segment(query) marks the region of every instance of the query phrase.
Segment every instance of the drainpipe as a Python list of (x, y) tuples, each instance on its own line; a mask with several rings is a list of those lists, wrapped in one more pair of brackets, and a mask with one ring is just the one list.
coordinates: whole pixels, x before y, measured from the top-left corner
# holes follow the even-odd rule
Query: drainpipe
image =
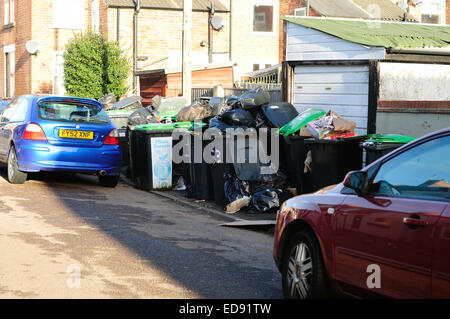
[(116, 39), (119, 44), (120, 36), (120, 8), (117, 8), (117, 13), (116, 30)]
[(213, 61), (213, 28), (211, 23), (215, 13), (215, 5), (214, 0), (211, 0), (211, 5), (209, 23), (209, 49), (208, 51), (209, 63), (210, 65)]
[(306, 0), (306, 16), (309, 16), (310, 8), (310, 1), (308, 0)]
[(137, 35), (138, 29), (138, 15), (141, 7), (140, 0), (133, 0), (135, 5), (135, 8), (133, 18), (133, 26), (134, 30), (133, 35), (133, 93), (137, 95), (137, 74), (136, 76), (137, 70), (137, 52), (138, 48), (137, 43), (138, 39)]

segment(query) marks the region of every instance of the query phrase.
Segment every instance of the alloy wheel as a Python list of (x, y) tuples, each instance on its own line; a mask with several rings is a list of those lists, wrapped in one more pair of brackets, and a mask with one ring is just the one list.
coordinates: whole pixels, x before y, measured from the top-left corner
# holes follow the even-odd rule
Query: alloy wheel
[(287, 282), (289, 290), (290, 296), (302, 299), (304, 299), (307, 297), (311, 287), (312, 275), (313, 267), (311, 255), (310, 250), (306, 244), (300, 241), (292, 250), (288, 263), (288, 271)]
[(14, 174), (15, 168), (17, 164), (17, 159), (14, 150), (11, 150), (10, 153), (8, 164), (8, 170), (9, 180), (11, 180), (14, 178)]

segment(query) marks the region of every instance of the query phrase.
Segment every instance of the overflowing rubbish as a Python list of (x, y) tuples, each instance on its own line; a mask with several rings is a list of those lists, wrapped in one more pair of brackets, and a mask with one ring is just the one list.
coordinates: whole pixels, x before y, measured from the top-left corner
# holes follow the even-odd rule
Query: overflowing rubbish
[(301, 130), (301, 128), (306, 127), (309, 122), (314, 121), (326, 114), (326, 112), (320, 109), (310, 108), (301, 113), (292, 120), (279, 129), (278, 132), (288, 136), (297, 132)]
[(218, 107), (211, 106), (208, 101), (196, 100), (192, 104), (181, 109), (176, 117), (176, 121), (186, 122), (187, 121), (199, 121), (203, 120), (208, 119), (216, 115), (218, 111)]
[[(356, 123), (333, 111), (311, 108), (299, 112), (292, 104), (284, 102), (270, 103), (270, 93), (262, 88), (255, 88), (239, 96), (211, 97), (200, 97), (188, 105), (183, 97), (153, 97), (151, 106), (146, 108), (140, 107), (130, 112), (131, 98), (114, 103), (108, 112), (112, 120), (117, 112), (129, 112), (117, 115), (127, 117), (127, 140), (130, 144), (130, 170), (137, 186), (144, 189), (163, 189), (184, 190), (187, 196), (199, 201), (213, 201), (228, 213), (245, 212), (249, 214), (262, 214), (273, 213), (290, 197), (313, 192), (323, 187), (341, 182), (348, 171), (362, 169), (364, 148), (367, 153), (367, 164), (372, 160), (371, 150), (379, 156), (415, 138), (409, 137), (385, 135), (358, 136)], [(187, 162), (167, 164), (175, 154), (167, 145), (186, 143), (180, 156)], [(271, 169), (274, 162), (264, 160), (274, 151), (279, 157), (275, 171)], [(209, 127), (223, 133), (206, 140), (204, 134)], [(278, 132), (274, 139), (262, 144), (260, 137), (270, 132)], [(176, 141), (172, 134), (175, 130), (181, 130), (187, 139)], [(226, 149), (210, 147), (209, 142), (219, 142), (219, 138)], [(205, 154), (210, 154), (214, 161), (205, 160)], [(117, 122), (121, 129), (125, 127), (123, 122)], [(252, 130), (256, 135), (255, 140), (251, 135)], [(238, 142), (241, 135), (243, 143)], [(266, 154), (264, 159), (259, 154)]]
[(284, 102), (279, 102), (281, 103), (270, 104), (261, 108), (265, 116), (273, 128), (278, 128), (282, 127), (294, 119), (298, 114), (298, 112), (292, 104)]
[(130, 126), (134, 126), (147, 124), (152, 123), (159, 123), (159, 122), (156, 115), (154, 111), (148, 108), (140, 108), (132, 113), (128, 118), (128, 125)]
[(104, 95), (99, 99), (98, 100), (103, 106), (104, 111), (108, 110), (117, 102), (116, 99), (115, 95), (112, 93), (108, 93)]
[(185, 107), (187, 103), (185, 98), (183, 97), (170, 97), (164, 98), (160, 96), (156, 96), (152, 98), (152, 108), (155, 110), (159, 113), (167, 113), (176, 112), (180, 111), (183, 107)]
[(317, 139), (327, 139), (346, 138), (355, 136), (354, 131), (356, 127), (356, 123), (343, 119), (340, 115), (333, 111), (329, 111), (326, 115), (316, 120), (307, 123), (307, 129), (312, 136)]
[(116, 103), (114, 103), (110, 109), (113, 110), (134, 110), (142, 108), (142, 98), (139, 96), (134, 95), (125, 98)]
[(238, 101), (241, 105), (241, 107), (248, 110), (258, 108), (269, 103), (270, 101), (270, 95), (268, 91), (261, 88), (257, 88), (250, 90), (242, 95), (240, 96)]

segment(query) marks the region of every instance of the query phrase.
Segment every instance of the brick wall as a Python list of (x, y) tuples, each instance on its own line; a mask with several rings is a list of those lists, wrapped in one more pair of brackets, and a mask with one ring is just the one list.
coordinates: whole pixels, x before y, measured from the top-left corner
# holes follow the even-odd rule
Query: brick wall
[[(284, 1), (280, 1), (280, 17), (284, 15), (294, 15), (295, 9), (300, 8), (306, 7), (305, 1), (301, 0), (286, 0)], [(285, 59), (286, 49), (286, 33), (284, 25), (284, 21), (280, 19), (279, 34), (279, 59), (280, 63)], [(319, 17), (320, 15), (310, 7), (309, 16)]]
[[(52, 93), (55, 63), (55, 52), (64, 50), (66, 43), (77, 33), (85, 31), (91, 27), (91, 0), (84, 0), (83, 3), (84, 30), (56, 29), (52, 27), (53, 19), (53, 0), (15, 0), (15, 24), (13, 27), (0, 29), (0, 42), (2, 46), (11, 44), (15, 44), (15, 96), (33, 93)], [(5, 91), (6, 87), (5, 80), (5, 55), (3, 49), (0, 55), (0, 97), (5, 98)], [(40, 52), (36, 55), (30, 55), (26, 50), (25, 45), (28, 40), (34, 40), (40, 42), (41, 46)], [(103, 0), (99, 0), (100, 6), (100, 23), (106, 20), (106, 7)], [(0, 5), (0, 13), (3, 13), (3, 1)], [(3, 14), (0, 14), (1, 24), (3, 27)]]
[(450, 0), (446, 0), (446, 7), (445, 11), (446, 17), (446, 24), (450, 24)]
[[(287, 0), (274, 0), (274, 14), (275, 18), (274, 27), (274, 32), (270, 34), (259, 34), (252, 31), (252, 27), (253, 5), (255, 2), (248, 0), (230, 0), (232, 11), (232, 50), (233, 62), (235, 62), (235, 80), (240, 80), (241, 76), (253, 71), (253, 64), (256, 63), (276, 65), (279, 61), (279, 24), (276, 22), (279, 16), (279, 4)], [(229, 8), (229, 2), (222, 1)]]
[[(178, 10), (165, 10), (141, 9), (138, 18), (138, 56), (148, 56), (147, 60), (138, 63), (138, 70), (158, 68), (166, 66), (170, 68), (181, 66), (182, 46), (183, 12)], [(201, 46), (202, 41), (208, 42), (208, 24), (209, 16), (208, 12), (193, 12), (192, 42), (192, 54), (193, 64), (202, 64), (206, 65), (208, 62), (208, 45)], [(119, 45), (126, 53), (132, 63), (133, 53), (133, 9), (121, 8), (119, 14)], [(213, 31), (213, 44), (215, 53), (222, 52), (228, 52), (229, 40), (229, 22), (226, 27), (220, 31)], [(117, 40), (117, 8), (109, 8), (107, 11), (107, 35), (109, 40)], [(131, 88), (132, 84), (131, 69), (128, 84)], [(228, 14), (222, 13), (215, 13), (224, 16), (228, 19)]]

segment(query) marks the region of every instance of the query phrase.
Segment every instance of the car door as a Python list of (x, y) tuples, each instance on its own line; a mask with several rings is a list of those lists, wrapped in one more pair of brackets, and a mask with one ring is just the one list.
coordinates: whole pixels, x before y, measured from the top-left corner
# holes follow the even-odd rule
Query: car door
[(12, 119), (19, 103), (19, 99), (15, 99), (15, 100), (11, 102), (8, 106), (2, 113), (0, 119), (0, 160), (5, 163), (8, 152), (9, 146), (8, 141), (9, 143), (9, 137), (8, 126)]
[[(364, 292), (371, 292), (397, 298), (431, 298), (431, 282), (433, 235), (438, 221), (448, 202), (448, 190), (450, 186), (450, 136), (447, 135), (427, 141), (385, 160), (380, 166), (370, 182), (370, 189), (367, 195), (348, 195), (335, 215), (335, 276), (343, 288), (355, 293)], [(378, 285), (373, 285), (373, 275), (379, 276)]]
[(434, 236), (432, 276), (432, 298), (443, 298), (450, 299), (450, 205), (448, 205), (438, 222)]

